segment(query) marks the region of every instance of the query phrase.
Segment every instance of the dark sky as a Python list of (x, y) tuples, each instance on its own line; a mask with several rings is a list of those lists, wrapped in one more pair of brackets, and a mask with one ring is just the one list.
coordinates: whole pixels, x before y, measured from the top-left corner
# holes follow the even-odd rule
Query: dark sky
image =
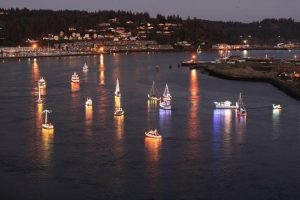
[(154, 17), (158, 12), (164, 15), (173, 14), (178, 14), (184, 18), (188, 16), (206, 19), (228, 21), (239, 21), (248, 22), (260, 20), (266, 18), (293, 18), (297, 21), (300, 21), (300, 0), (0, 0), (0, 8), (6, 8), (17, 7), (21, 8), (25, 7), (30, 8), (57, 9), (67, 9), (86, 10), (90, 11), (111, 9), (116, 10), (147, 11)]

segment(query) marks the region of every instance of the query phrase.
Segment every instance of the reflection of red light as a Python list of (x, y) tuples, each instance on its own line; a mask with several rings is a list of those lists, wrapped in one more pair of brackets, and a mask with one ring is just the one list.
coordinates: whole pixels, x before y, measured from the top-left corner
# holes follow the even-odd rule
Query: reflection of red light
[(146, 159), (150, 162), (155, 162), (159, 161), (160, 157), (159, 155), (160, 151), (161, 145), (162, 140), (146, 137), (145, 138), (145, 148), (148, 159)]
[(71, 90), (72, 92), (77, 91), (81, 90), (80, 89), (80, 84), (79, 83), (75, 83), (71, 82)]

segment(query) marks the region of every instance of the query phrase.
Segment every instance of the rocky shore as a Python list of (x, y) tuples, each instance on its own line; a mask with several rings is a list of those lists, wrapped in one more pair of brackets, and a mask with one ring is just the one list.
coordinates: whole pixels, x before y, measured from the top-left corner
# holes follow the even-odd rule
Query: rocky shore
[(278, 77), (278, 71), (272, 70), (275, 66), (264, 71), (260, 70), (257, 70), (250, 65), (247, 65), (247, 63), (243, 63), (245, 64), (239, 65), (240, 64), (230, 65), (224, 64), (207, 66), (203, 67), (210, 75), (215, 76), (221, 78), (232, 80), (249, 81), (254, 81), (267, 82), (271, 84), (292, 97), (300, 101), (300, 81), (283, 80)]

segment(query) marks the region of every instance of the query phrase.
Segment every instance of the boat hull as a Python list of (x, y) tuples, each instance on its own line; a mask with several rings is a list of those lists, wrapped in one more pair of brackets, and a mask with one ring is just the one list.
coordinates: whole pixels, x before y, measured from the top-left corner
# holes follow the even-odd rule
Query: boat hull
[(145, 136), (149, 138), (162, 139), (162, 136), (160, 135), (154, 135), (150, 134), (147, 132), (145, 132)]
[(42, 124), (42, 128), (45, 129), (54, 129), (54, 126), (51, 124)]

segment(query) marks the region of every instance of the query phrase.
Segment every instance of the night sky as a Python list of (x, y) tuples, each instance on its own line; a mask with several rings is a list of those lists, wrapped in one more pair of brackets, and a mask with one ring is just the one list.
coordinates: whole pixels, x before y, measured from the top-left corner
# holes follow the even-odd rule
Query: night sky
[(299, 10), (300, 6), (300, 0), (0, 0), (0, 8), (7, 8), (16, 7), (23, 8), (23, 7), (39, 9), (39, 8), (46, 9), (52, 9), (56, 10), (61, 9), (70, 9), (94, 11), (97, 10), (118, 10), (145, 11), (149, 12), (151, 16), (155, 16), (158, 12), (164, 15), (173, 14), (177, 14), (184, 18), (188, 16), (211, 20), (234, 21), (239, 21), (246, 22), (257, 21), (266, 18), (293, 18), (297, 21), (300, 21), (300, 14)]

